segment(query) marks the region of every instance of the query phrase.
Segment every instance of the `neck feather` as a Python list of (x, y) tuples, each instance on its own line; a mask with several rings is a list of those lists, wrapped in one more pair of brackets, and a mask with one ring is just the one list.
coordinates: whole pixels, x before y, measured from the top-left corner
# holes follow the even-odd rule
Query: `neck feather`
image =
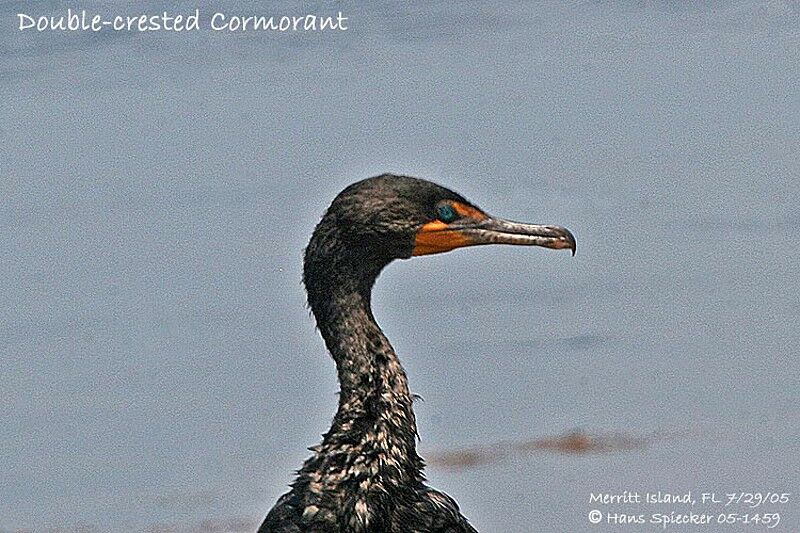
[(341, 390), (338, 409), (331, 428), (317, 449), (318, 454), (342, 454), (346, 449), (353, 460), (363, 461), (364, 457), (374, 458), (384, 471), (381, 476), (394, 479), (400, 486), (421, 478), (422, 462), (416, 452), (417, 429), (406, 375), (395, 352), (373, 317), (370, 302), (372, 286), (383, 265), (379, 262), (362, 260), (346, 264), (336, 262), (310, 274), (307, 267), (305, 279), (311, 308), (327, 347), (336, 363)]

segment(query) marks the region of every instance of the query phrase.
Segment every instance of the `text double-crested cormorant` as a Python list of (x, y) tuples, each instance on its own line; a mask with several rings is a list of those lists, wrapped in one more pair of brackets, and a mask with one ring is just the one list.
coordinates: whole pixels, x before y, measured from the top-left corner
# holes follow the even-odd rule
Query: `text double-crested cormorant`
[(308, 301), (326, 345), (336, 364), (341, 389), (338, 410), (321, 444), (311, 448), (313, 455), (303, 465), (289, 492), (282, 496), (267, 516), (259, 531), (273, 533), (444, 533), (475, 532), (452, 498), (427, 486), (422, 471), (425, 464), (416, 451), (417, 428), (406, 375), (395, 352), (373, 317), (370, 303), (372, 287), (381, 270), (393, 260), (449, 251), (460, 247), (484, 244), (533, 245), (575, 251), (575, 239), (569, 231), (559, 226), (524, 224), (493, 218), (452, 190), (417, 178), (385, 174), (354, 183), (339, 193), (317, 226), (305, 251), (303, 279), (308, 293)]

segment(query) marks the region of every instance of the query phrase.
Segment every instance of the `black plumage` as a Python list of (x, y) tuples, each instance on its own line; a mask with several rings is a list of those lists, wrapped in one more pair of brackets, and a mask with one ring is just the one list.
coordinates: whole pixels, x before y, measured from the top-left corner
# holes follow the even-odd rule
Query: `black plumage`
[(556, 226), (523, 225), (492, 218), (459, 195), (434, 183), (414, 178), (387, 174), (357, 182), (344, 189), (334, 200), (316, 228), (304, 254), (304, 279), (310, 306), (323, 339), (336, 364), (341, 389), (338, 409), (331, 427), (299, 471), (290, 491), (280, 498), (258, 530), (265, 533), (450, 533), (475, 532), (452, 498), (427, 486), (423, 474), (424, 462), (416, 452), (417, 428), (406, 375), (394, 350), (373, 317), (370, 305), (372, 286), (383, 268), (395, 259), (446, 251), (457, 247), (493, 243), (524, 244), (575, 249), (575, 240), (567, 230)]

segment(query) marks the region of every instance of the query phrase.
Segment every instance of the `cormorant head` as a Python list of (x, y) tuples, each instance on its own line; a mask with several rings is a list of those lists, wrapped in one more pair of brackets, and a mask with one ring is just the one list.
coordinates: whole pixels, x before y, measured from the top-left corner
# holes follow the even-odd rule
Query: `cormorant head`
[[(334, 200), (316, 230), (306, 254), (306, 261), (310, 252), (348, 254), (360, 261), (381, 262), (380, 268), (393, 259), (404, 259), (413, 256), (440, 253), (467, 246), (493, 244), (531, 245), (557, 249), (571, 249), (574, 255), (576, 244), (573, 235), (565, 228), (551, 225), (525, 224), (503, 220), (489, 215), (457, 193), (436, 184), (412, 177), (385, 174), (357, 182), (344, 189)], [(325, 250), (326, 244), (340, 248)]]

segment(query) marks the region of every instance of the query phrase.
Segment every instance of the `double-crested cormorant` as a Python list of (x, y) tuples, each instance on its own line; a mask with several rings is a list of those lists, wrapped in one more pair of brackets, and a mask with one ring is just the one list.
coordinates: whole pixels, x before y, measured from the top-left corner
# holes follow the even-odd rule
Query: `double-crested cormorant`
[(421, 179), (386, 174), (351, 184), (337, 196), (318, 224), (305, 251), (303, 279), (308, 293), (308, 301), (322, 336), (336, 364), (341, 389), (338, 409), (330, 429), (299, 471), (290, 491), (281, 497), (262, 523), (259, 532), (280, 533), (476, 533), (452, 498), (427, 486), (422, 471), (425, 464), (416, 451), (417, 427), (406, 375), (394, 350), (373, 317), (370, 300), (373, 285), (381, 270), (393, 260), (449, 251), (460, 247), (483, 244), (533, 245), (575, 251), (575, 239), (569, 231), (559, 226), (522, 224), (492, 217), (453, 191)]

